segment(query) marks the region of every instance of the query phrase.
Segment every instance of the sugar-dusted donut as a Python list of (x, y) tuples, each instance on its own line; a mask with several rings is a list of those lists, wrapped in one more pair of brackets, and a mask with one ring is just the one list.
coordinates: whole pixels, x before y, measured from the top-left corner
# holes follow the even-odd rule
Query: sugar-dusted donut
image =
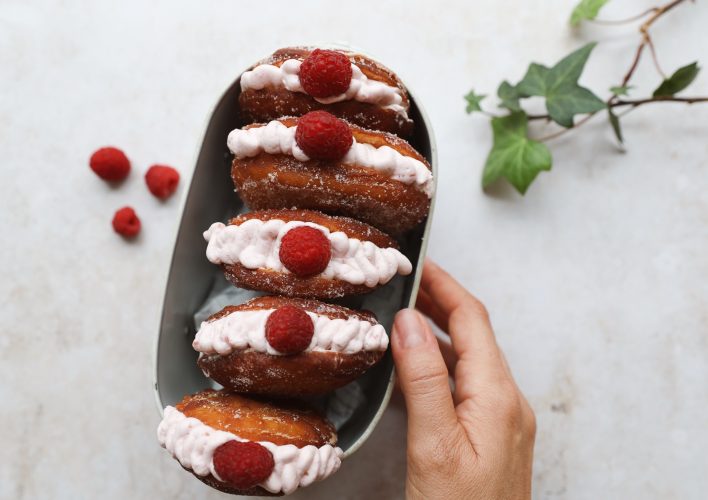
[(175, 406), (167, 406), (157, 431), (158, 441), (182, 466), (207, 484), (226, 493), (245, 495), (278, 495), (291, 493), (295, 490), (327, 477), (337, 471), (341, 463), (342, 450), (336, 446), (337, 438), (335, 429), (329, 422), (310, 409), (249, 399), (235, 394), (210, 389), (185, 397)]
[[(411, 136), (414, 124), (409, 115), (410, 102), (408, 94), (402, 83), (393, 72), (366, 56), (341, 50), (333, 51), (302, 47), (292, 47), (279, 50), (240, 76), (241, 93), (239, 98), (240, 114), (245, 123), (269, 121), (284, 116), (299, 116), (314, 110), (322, 109), (365, 128), (390, 132), (403, 137)], [(342, 65), (338, 58), (344, 61)]]
[(373, 314), (311, 300), (273, 296), (256, 298), (237, 306), (227, 306), (202, 323), (193, 342), (194, 349), (200, 352), (198, 364), (205, 374), (226, 388), (237, 392), (289, 397), (328, 393), (354, 380), (381, 359), (388, 346), (386, 331), (377, 321)]
[(241, 215), (231, 220), (228, 225), (214, 223), (204, 234), (207, 244), (206, 254), (209, 261), (222, 266), (226, 276), (235, 286), (293, 297), (314, 298), (332, 298), (367, 293), (386, 283), (398, 274), (407, 275), (412, 272), (412, 263), (399, 250), (395, 240), (367, 224), (349, 218), (330, 216), (310, 210), (263, 210)]
[[(405, 141), (391, 134), (363, 129), (340, 120), (322, 124), (322, 115), (313, 118), (311, 114), (300, 118), (285, 118), (232, 131), (228, 137), (228, 145), (235, 157), (232, 164), (232, 179), (241, 198), (252, 209), (300, 207), (357, 218), (391, 234), (399, 234), (411, 229), (423, 220), (428, 213), (434, 186), (431, 169), (426, 159)], [(320, 160), (312, 158), (319, 153), (331, 156), (337, 151), (341, 157), (335, 160)], [(351, 145), (341, 149), (342, 143)]]

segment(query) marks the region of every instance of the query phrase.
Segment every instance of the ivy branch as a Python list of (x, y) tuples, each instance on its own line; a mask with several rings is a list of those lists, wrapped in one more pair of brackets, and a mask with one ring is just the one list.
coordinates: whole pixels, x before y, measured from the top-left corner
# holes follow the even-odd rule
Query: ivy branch
[[(680, 67), (669, 77), (661, 70), (649, 28), (665, 14), (688, 0), (674, 0), (624, 20), (596, 20), (598, 13), (609, 0), (583, 0), (573, 9), (569, 23), (575, 27), (584, 21), (602, 24), (619, 24), (644, 20), (639, 28), (641, 39), (629, 68), (619, 84), (609, 88), (610, 96), (603, 101), (590, 90), (579, 85), (578, 81), (596, 42), (590, 43), (573, 52), (551, 67), (532, 62), (521, 81), (515, 85), (504, 80), (498, 87), (499, 108), (506, 110), (506, 114), (500, 115), (483, 110), (480, 103), (486, 96), (471, 91), (465, 96), (468, 113), (479, 112), (490, 117), (493, 136), (493, 146), (487, 158), (481, 184), (486, 188), (504, 177), (523, 195), (541, 171), (550, 170), (552, 165), (552, 155), (545, 143), (583, 125), (601, 112), (606, 112), (609, 123), (620, 145), (624, 142), (620, 119), (623, 115), (645, 104), (672, 102), (690, 104), (708, 102), (708, 97), (688, 97), (675, 95), (687, 88), (695, 79), (700, 69), (696, 62)], [(631, 80), (644, 52), (648, 47), (653, 63), (662, 80), (651, 96), (630, 99)], [(529, 133), (529, 121), (555, 122), (561, 129), (533, 138)], [(546, 114), (529, 114), (522, 108), (522, 100), (534, 96), (543, 97), (546, 109)], [(576, 121), (576, 115), (583, 116)]]

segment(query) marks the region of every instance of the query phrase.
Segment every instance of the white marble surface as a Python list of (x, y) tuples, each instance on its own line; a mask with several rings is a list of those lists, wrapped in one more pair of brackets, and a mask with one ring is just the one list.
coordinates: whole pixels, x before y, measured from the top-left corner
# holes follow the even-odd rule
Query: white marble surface
[[(152, 346), (184, 184), (175, 198), (160, 204), (144, 188), (141, 175), (151, 162), (170, 162), (188, 176), (208, 111), (239, 70), (276, 47), (308, 40), (344, 40), (368, 49), (395, 68), (414, 87), (432, 118), (440, 150), (440, 188), (430, 253), (488, 304), (501, 343), (538, 416), (534, 493), (538, 499), (702, 499), (708, 490), (708, 259), (708, 107), (667, 105), (637, 110), (626, 118), (627, 153), (619, 153), (603, 120), (588, 125), (584, 133), (553, 142), (556, 166), (536, 183), (524, 199), (505, 188), (485, 197), (479, 189), (480, 171), (491, 140), (486, 120), (465, 116), (461, 97), (472, 86), (489, 94), (503, 78), (519, 79), (531, 59), (550, 64), (588, 38), (601, 38), (584, 81), (599, 91), (616, 82), (627, 67), (636, 39), (632, 28), (592, 29), (578, 35), (565, 27), (573, 1), (480, 0), (476, 2), (360, 1), (342, 9), (331, 2), (139, 1), (105, 2), (1, 0), (0, 5), (0, 228), (4, 236), (0, 256), (0, 429), (0, 499), (220, 498), (180, 469), (155, 442), (157, 415), (151, 387)], [(301, 492), (298, 498), (399, 498), (404, 474), (404, 411), (399, 401), (393, 403), (376, 433), (335, 478)], [(683, 6), (656, 25), (655, 36), (661, 60), (671, 69), (702, 57), (706, 66), (708, 10), (703, 1)], [(134, 164), (134, 173), (120, 189), (108, 188), (88, 171), (87, 157), (104, 143), (123, 146)], [(134, 204), (143, 220), (144, 232), (135, 244), (125, 244), (109, 229), (112, 212), (124, 204)], [(606, 15), (617, 18), (653, 5), (651, 1), (628, 0), (609, 4)], [(649, 63), (639, 68), (637, 94), (649, 92), (656, 82)], [(708, 94), (708, 76), (699, 75), (694, 93)]]

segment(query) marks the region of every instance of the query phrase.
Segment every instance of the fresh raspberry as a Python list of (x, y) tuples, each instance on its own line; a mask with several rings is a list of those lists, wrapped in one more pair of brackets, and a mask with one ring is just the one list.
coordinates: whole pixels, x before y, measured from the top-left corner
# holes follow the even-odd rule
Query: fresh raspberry
[(308, 347), (314, 333), (314, 325), (312, 320), (304, 310), (298, 307), (289, 305), (285, 305), (277, 309), (268, 317), (265, 328), (266, 339), (271, 346), (279, 352), (285, 354), (295, 354), (302, 351)]
[(274, 467), (274, 460), (270, 451), (260, 444), (255, 442), (241, 442), (234, 440), (225, 443), (215, 449), (213, 456), (214, 469), (222, 480), (239, 489), (247, 489), (253, 487), (266, 480), (272, 472)]
[(352, 78), (352, 68), (348, 57), (337, 51), (316, 49), (301, 63), (299, 77), (302, 86), (309, 95), (318, 98), (324, 98), (338, 95), (347, 91)]
[(125, 179), (128, 175), (130, 171), (130, 162), (124, 153), (120, 149), (113, 147), (105, 147), (99, 149), (92, 154), (89, 161), (90, 167), (100, 178), (109, 181), (119, 181)]
[(116, 212), (112, 221), (113, 229), (122, 236), (130, 238), (136, 236), (140, 231), (141, 227), (141, 223), (134, 210), (132, 207), (127, 206), (120, 209)]
[(322, 231), (308, 226), (301, 226), (290, 230), (282, 237), (279, 253), (279, 258), (286, 268), (294, 274), (300, 277), (306, 277), (321, 273), (327, 266), (331, 257), (331, 249), (329, 240)]
[(145, 181), (150, 192), (156, 197), (164, 200), (172, 195), (175, 191), (179, 182), (180, 177), (178, 171), (171, 167), (166, 165), (152, 165), (145, 174)]
[(312, 111), (299, 118), (296, 129), (295, 138), (297, 144), (307, 156), (315, 160), (336, 161), (345, 156), (353, 143), (353, 136), (349, 126), (346, 122), (325, 111)]

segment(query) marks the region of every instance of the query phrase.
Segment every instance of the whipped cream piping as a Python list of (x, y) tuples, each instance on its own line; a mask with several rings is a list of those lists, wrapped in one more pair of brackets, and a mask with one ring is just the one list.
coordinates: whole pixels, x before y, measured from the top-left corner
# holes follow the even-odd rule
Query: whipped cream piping
[[(348, 89), (342, 94), (325, 98), (312, 97), (320, 103), (327, 104), (349, 100), (355, 100), (361, 102), (375, 104), (394, 111), (407, 118), (407, 112), (402, 104), (403, 100), (400, 88), (368, 78), (357, 65), (351, 63), (352, 71), (352, 78)], [(268, 87), (283, 87), (292, 92), (306, 93), (300, 82), (299, 74), (302, 61), (290, 59), (283, 62), (281, 66), (263, 64), (243, 73), (240, 82), (242, 91), (251, 89), (258, 90)]]
[[(195, 350), (202, 353), (226, 355), (236, 350), (249, 348), (259, 352), (277, 355), (282, 355), (268, 343), (265, 334), (265, 326), (268, 318), (275, 309), (259, 309), (235, 311), (212, 321), (203, 321), (192, 344)], [(349, 354), (365, 351), (385, 351), (388, 345), (388, 338), (382, 325), (352, 317), (347, 319), (333, 318), (306, 311), (314, 325), (314, 333), (310, 344), (305, 351), (331, 351)]]
[[(375, 147), (370, 144), (359, 143), (354, 139), (351, 147), (342, 160), (343, 163), (357, 165), (377, 170), (404, 184), (413, 184), (431, 198), (433, 189), (432, 174), (425, 164), (417, 159), (403, 154), (388, 146)], [(228, 135), (227, 146), (238, 159), (256, 156), (262, 152), (273, 154), (284, 154), (293, 156), (299, 161), (308, 161), (309, 157), (299, 148), (295, 140), (296, 126), (288, 127), (279, 121), (275, 120), (262, 127), (253, 127), (246, 129), (235, 129)]]
[[(157, 436), (161, 446), (165, 448), (186, 468), (190, 469), (199, 476), (213, 475), (216, 479), (221, 480), (214, 468), (213, 459), (214, 451), (224, 443), (233, 440), (243, 442), (248, 441), (231, 433), (215, 429), (192, 417), (188, 417), (172, 406), (167, 406), (164, 410), (164, 416), (157, 429)], [(272, 453), (275, 465), (272, 473), (260, 486), (272, 493), (290, 494), (299, 487), (307, 486), (314, 482), (328, 477), (339, 469), (343, 452), (340, 448), (329, 445), (318, 447), (311, 445), (300, 448), (294, 445), (277, 445), (271, 442), (259, 441), (259, 443)]]
[(320, 276), (326, 279), (339, 279), (355, 285), (365, 284), (368, 288), (387, 283), (398, 273), (408, 275), (412, 270), (412, 264), (401, 252), (394, 248), (381, 248), (370, 242), (348, 237), (345, 233), (340, 231), (332, 233), (326, 227), (308, 222), (296, 221), (287, 222), (277, 219), (266, 221), (255, 219), (249, 219), (238, 225), (225, 225), (221, 223), (215, 223), (203, 234), (208, 243), (206, 253), (208, 260), (215, 264), (240, 264), (249, 269), (264, 268), (281, 272), (289, 272), (281, 262), (279, 256), (281, 239), (288, 231), (296, 227), (307, 226), (320, 230), (327, 236), (331, 244), (331, 260)]

